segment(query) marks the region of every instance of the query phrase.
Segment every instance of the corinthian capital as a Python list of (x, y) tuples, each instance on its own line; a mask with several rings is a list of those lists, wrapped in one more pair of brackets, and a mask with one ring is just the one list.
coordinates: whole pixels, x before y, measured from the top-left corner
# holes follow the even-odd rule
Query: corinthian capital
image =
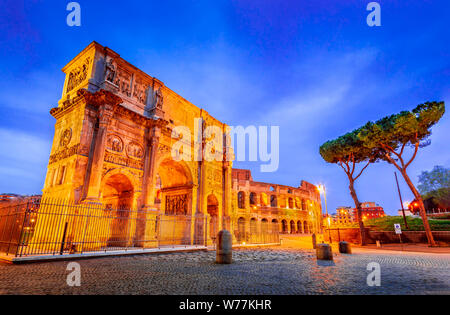
[(110, 122), (118, 105), (122, 103), (122, 99), (118, 96), (108, 91), (102, 89), (94, 93), (89, 92), (85, 89), (81, 89), (77, 91), (77, 96), (84, 98), (87, 104), (93, 105), (98, 108), (98, 113), (99, 123), (101, 127), (107, 126)]
[(115, 107), (111, 105), (107, 104), (105, 104), (100, 106), (98, 114), (99, 122), (99, 126), (102, 127), (108, 126), (114, 114)]

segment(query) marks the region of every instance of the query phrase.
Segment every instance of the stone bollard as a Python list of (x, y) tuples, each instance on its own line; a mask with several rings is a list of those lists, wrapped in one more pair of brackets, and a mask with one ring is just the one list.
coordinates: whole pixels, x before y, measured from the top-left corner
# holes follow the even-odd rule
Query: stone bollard
[(313, 249), (316, 249), (317, 243), (316, 239), (316, 235), (314, 232), (312, 235), (312, 241)]
[(332, 248), (331, 247), (329, 244), (325, 244), (323, 243), (321, 244), (317, 244), (316, 251), (317, 259), (320, 260), (333, 260)]
[(226, 230), (223, 230), (218, 233), (218, 240), (216, 252), (216, 263), (221, 264), (231, 264), (232, 262), (232, 237), (230, 232)]
[(339, 242), (339, 252), (342, 253), (347, 254), (351, 254), (352, 252), (350, 243), (344, 241), (340, 241), (342, 242)]

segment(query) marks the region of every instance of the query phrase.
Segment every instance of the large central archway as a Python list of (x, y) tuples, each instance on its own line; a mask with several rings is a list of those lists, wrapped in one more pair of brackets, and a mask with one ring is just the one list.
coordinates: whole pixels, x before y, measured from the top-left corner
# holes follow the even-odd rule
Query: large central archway
[(157, 198), (156, 202), (161, 202), (160, 206), (163, 213), (167, 215), (187, 215), (191, 213), (192, 187), (193, 186), (192, 177), (189, 168), (182, 162), (177, 162), (171, 159), (166, 159), (159, 165), (158, 170), (157, 177), (160, 181), (157, 193)]
[(159, 203), (160, 210), (161, 214), (159, 223), (160, 239), (159, 237), (160, 244), (190, 244), (191, 240), (192, 206), (192, 193), (193, 183), (191, 173), (185, 162), (177, 162), (169, 158), (161, 162), (157, 170), (157, 175), (158, 181), (156, 189), (155, 203)]

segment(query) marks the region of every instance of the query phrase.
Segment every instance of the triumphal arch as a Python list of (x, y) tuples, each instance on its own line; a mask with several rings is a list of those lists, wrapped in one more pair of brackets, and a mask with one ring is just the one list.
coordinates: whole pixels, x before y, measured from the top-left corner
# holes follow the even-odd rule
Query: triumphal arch
[[(170, 215), (207, 216), (212, 220), (215, 230), (220, 229), (230, 221), (232, 179), (231, 162), (198, 160), (186, 161), (173, 160), (171, 147), (177, 139), (172, 136), (175, 126), (185, 126), (192, 131), (192, 150), (204, 144), (201, 139), (195, 138), (194, 132), (209, 125), (215, 125), (225, 130), (227, 126), (165, 86), (163, 82), (145, 73), (123, 59), (114, 51), (97, 43), (93, 42), (81, 52), (62, 69), (66, 75), (61, 101), (50, 112), (56, 119), (55, 132), (43, 194), (44, 198), (71, 200), (78, 204), (100, 204), (106, 208), (117, 209), (121, 208), (143, 210), (146, 215), (150, 213)], [(218, 149), (220, 154), (226, 154), (226, 147)]]
[[(156, 78), (150, 76), (129, 63), (112, 50), (93, 41), (62, 69), (66, 76), (61, 99), (51, 113), (56, 120), (54, 137), (39, 216), (33, 240), (34, 244), (52, 244), (64, 251), (92, 251), (110, 247), (144, 247), (160, 245), (165, 238), (180, 244), (204, 244), (215, 238), (219, 229), (225, 228), (231, 231), (235, 242), (271, 242), (273, 234), (278, 241), (278, 233), (305, 234), (322, 231), (322, 219), (320, 197), (317, 187), (304, 181), (297, 187), (254, 182), (248, 170), (232, 170), (232, 152), (228, 126), (174, 92)], [(210, 155), (215, 159), (203, 158)]]

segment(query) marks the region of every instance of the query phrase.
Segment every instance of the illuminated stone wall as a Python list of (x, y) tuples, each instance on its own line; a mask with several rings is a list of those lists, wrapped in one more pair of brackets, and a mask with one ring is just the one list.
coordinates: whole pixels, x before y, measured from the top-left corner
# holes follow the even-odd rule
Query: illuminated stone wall
[(258, 182), (254, 181), (249, 170), (245, 170), (233, 169), (233, 187), (232, 220), (235, 234), (238, 241), (244, 242), (247, 237), (242, 236), (267, 231), (278, 231), (281, 233), (298, 234), (317, 233), (322, 231), (322, 220), (320, 195), (316, 187), (308, 182), (302, 181), (300, 187), (293, 187), (275, 184)]
[[(173, 137), (174, 128), (185, 125), (191, 133), (191, 155), (195, 158), (195, 147), (204, 145), (196, 130), (216, 126), (225, 131), (227, 126), (165, 86), (161, 81), (143, 72), (123, 59), (115, 51), (93, 42), (62, 69), (66, 76), (61, 99), (51, 113), (56, 119), (55, 132), (43, 194), (44, 198), (55, 198), (61, 200), (71, 200), (79, 204), (96, 204), (108, 209), (124, 209), (147, 210), (143, 215), (151, 219), (159, 215), (188, 217), (190, 226), (176, 226), (181, 236), (191, 232), (191, 238), (200, 240), (206, 235), (213, 239), (220, 229), (237, 230), (240, 217), (245, 220), (244, 229), (250, 232), (250, 222), (265, 220), (271, 223), (275, 220), (283, 231), (283, 219), (287, 222), (287, 231), (308, 232), (320, 229), (314, 218), (320, 215), (320, 199), (315, 187), (305, 182), (298, 188), (260, 183), (247, 179), (232, 179), (232, 163), (225, 161), (175, 161), (172, 157), (172, 146), (178, 139)], [(145, 238), (154, 227), (137, 224), (130, 233), (134, 233), (137, 240)], [(240, 191), (245, 192), (245, 208), (237, 206), (237, 195)], [(252, 191), (257, 193), (256, 204), (249, 205), (249, 195)], [(270, 195), (276, 195), (279, 203), (275, 207), (270, 206)], [(227, 153), (226, 143), (216, 151), (222, 156)], [(199, 230), (197, 222), (209, 222)], [(301, 200), (305, 200), (306, 206), (302, 209)], [(264, 194), (268, 195), (269, 201), (263, 199)], [(291, 221), (295, 223), (295, 228), (291, 227)], [(203, 122), (198, 125), (199, 117)]]
[[(221, 162), (173, 161), (171, 153), (172, 144), (177, 140), (172, 137), (173, 127), (186, 126), (191, 130), (192, 152), (194, 157), (194, 140), (201, 145), (201, 139), (197, 140), (194, 135), (196, 118), (202, 118), (204, 126), (215, 125), (225, 130), (226, 126), (203, 110), (192, 104), (165, 86), (161, 81), (146, 74), (123, 59), (114, 51), (93, 42), (63, 68), (66, 77), (61, 100), (51, 113), (56, 119), (55, 132), (45, 185), (43, 191), (44, 198), (70, 199), (80, 203), (100, 203), (109, 208), (127, 208), (153, 210), (155, 214), (186, 215), (202, 221), (207, 214), (214, 225), (212, 233), (221, 228), (225, 217), (230, 215), (231, 201), (226, 197), (231, 195), (231, 163)], [(145, 233), (145, 227), (138, 228), (137, 233)]]

